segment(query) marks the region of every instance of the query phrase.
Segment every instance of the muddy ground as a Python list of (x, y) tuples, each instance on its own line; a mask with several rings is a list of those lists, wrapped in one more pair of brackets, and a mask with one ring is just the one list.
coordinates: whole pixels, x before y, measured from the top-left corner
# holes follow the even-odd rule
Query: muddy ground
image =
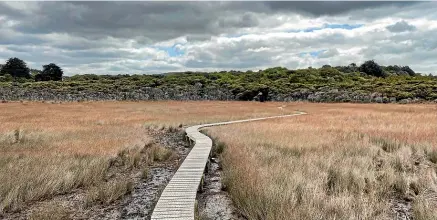
[(221, 167), (220, 161), (218, 157), (211, 157), (209, 161), (205, 174), (204, 183), (200, 189), (197, 196), (198, 204), (198, 214), (200, 220), (223, 220), (227, 219), (238, 220), (245, 220), (244, 216), (240, 215), (236, 208), (234, 207), (230, 198), (227, 192), (223, 190)]

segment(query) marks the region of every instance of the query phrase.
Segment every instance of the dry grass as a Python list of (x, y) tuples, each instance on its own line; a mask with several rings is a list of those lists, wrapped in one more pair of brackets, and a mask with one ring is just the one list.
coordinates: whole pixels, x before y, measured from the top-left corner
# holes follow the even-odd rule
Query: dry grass
[(10, 157), (0, 156), (0, 163), (1, 166), (0, 175), (2, 182), (0, 189), (1, 200), (0, 205), (0, 210), (9, 210), (13, 211), (18, 209), (28, 201), (38, 200), (54, 194), (59, 194), (67, 192), (71, 189), (90, 186), (102, 181), (105, 175), (108, 165), (105, 159), (100, 157), (82, 155), (62, 156), (49, 156), (25, 155), (16, 157)]
[(54, 202), (50, 202), (45, 205), (38, 210), (34, 211), (29, 217), (28, 219), (31, 220), (67, 220), (71, 219), (70, 217), (71, 211), (65, 207), (59, 204)]
[(227, 145), (222, 155), (226, 187), (238, 208), (250, 219), (391, 219), (401, 216), (402, 212), (396, 210), (402, 209), (415, 219), (437, 219), (437, 165), (437, 105), (394, 105), (358, 104), (310, 104), (294, 103), (291, 107), (305, 111), (311, 114), (285, 119), (280, 119), (210, 128), (208, 132)]
[(106, 205), (114, 202), (132, 191), (133, 187), (133, 182), (124, 175), (122, 176), (123, 170), (130, 170), (138, 168), (142, 169), (141, 172), (142, 178), (146, 179), (147, 177), (149, 165), (151, 165), (155, 162), (164, 162), (176, 158), (176, 153), (172, 150), (162, 146), (159, 146), (153, 143), (149, 143), (141, 148), (131, 148), (125, 149), (119, 152), (116, 157), (111, 158), (109, 161), (109, 165), (116, 169), (111, 171), (111, 175), (115, 176), (115, 177), (106, 181), (102, 181), (94, 185), (86, 193), (84, 206), (87, 207), (96, 204)]
[(133, 188), (133, 184), (131, 181), (127, 180), (115, 180), (117, 181), (112, 181), (103, 183), (99, 185), (97, 185), (93, 187), (87, 192), (86, 199), (86, 206), (97, 203), (104, 204), (109, 204), (117, 200), (123, 196), (131, 192)]
[[(255, 117), (287, 113), (293, 110), (286, 107), (282, 109), (278, 108), (283, 103), (229, 102), (187, 102), (163, 101), (161, 102), (88, 102), (55, 104), (31, 102), (20, 102), (0, 103), (0, 214), (4, 212), (18, 210), (28, 202), (46, 199), (53, 195), (69, 192), (74, 188), (100, 186), (107, 189), (113, 189), (113, 194), (99, 194), (98, 199), (104, 202), (111, 201), (125, 191), (122, 183), (102, 185), (109, 166), (114, 163), (121, 162), (128, 169), (135, 167), (139, 163), (140, 153), (134, 149), (140, 148), (151, 139), (146, 134), (145, 126), (176, 127), (181, 125)], [(161, 161), (172, 157), (172, 152), (156, 148), (151, 154), (151, 161)]]

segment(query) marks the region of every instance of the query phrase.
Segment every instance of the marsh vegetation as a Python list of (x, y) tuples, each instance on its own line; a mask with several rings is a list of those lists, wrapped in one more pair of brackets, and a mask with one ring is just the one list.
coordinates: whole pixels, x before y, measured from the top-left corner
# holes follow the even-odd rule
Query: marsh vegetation
[(197, 124), (214, 121), (222, 121), (279, 114), (288, 111), (277, 109), (277, 103), (262, 104), (258, 103), (224, 102), (83, 102), (79, 103), (39, 102), (13, 102), (0, 104), (0, 178), (2, 182), (0, 189), (0, 213), (14, 212), (22, 209), (32, 202), (47, 200), (54, 196), (71, 192), (76, 189), (87, 189), (86, 206), (97, 204), (109, 204), (132, 190), (132, 183), (121, 178), (112, 179), (114, 167), (119, 171), (141, 168), (144, 177), (148, 177), (147, 166), (156, 163), (164, 162), (172, 158), (174, 153), (163, 146), (157, 146), (149, 144), (153, 138), (147, 134), (147, 129), (166, 129), (174, 131), (186, 124)]
[(236, 205), (248, 219), (431, 219), (437, 218), (436, 206), (437, 186), (436, 170), (437, 122), (437, 106), (433, 105), (320, 104), (293, 104), (293, 106), (309, 113), (303, 116), (210, 128), (208, 132), (226, 145), (222, 155), (225, 185)]

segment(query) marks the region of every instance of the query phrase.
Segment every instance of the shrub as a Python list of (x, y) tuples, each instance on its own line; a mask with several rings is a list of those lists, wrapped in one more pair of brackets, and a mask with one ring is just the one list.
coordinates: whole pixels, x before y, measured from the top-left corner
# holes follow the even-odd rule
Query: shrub
[(366, 73), (366, 74), (378, 77), (383, 77), (387, 76), (385, 75), (383, 70), (375, 61), (371, 60), (365, 62), (359, 67), (359, 71)]
[(62, 79), (63, 72), (61, 68), (55, 64), (53, 63), (49, 63), (51, 64), (45, 65), (43, 67), (43, 71), (35, 76), (35, 81), (51, 81), (49, 80), (56, 81), (61, 81)]

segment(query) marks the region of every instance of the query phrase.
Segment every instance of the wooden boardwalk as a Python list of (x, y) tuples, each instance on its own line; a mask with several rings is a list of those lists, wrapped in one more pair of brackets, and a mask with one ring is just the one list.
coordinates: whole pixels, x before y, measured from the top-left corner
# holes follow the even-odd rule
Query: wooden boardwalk
[(162, 193), (153, 211), (151, 219), (156, 220), (168, 219), (169, 220), (194, 220), (195, 216), (196, 194), (204, 172), (212, 146), (212, 140), (207, 136), (198, 131), (200, 128), (214, 126), (231, 124), (235, 123), (248, 122), (268, 119), (294, 116), (304, 114), (303, 111), (295, 114), (277, 116), (251, 119), (241, 120), (199, 125), (193, 126), (186, 128), (186, 133), (189, 138), (195, 142), (194, 146)]

